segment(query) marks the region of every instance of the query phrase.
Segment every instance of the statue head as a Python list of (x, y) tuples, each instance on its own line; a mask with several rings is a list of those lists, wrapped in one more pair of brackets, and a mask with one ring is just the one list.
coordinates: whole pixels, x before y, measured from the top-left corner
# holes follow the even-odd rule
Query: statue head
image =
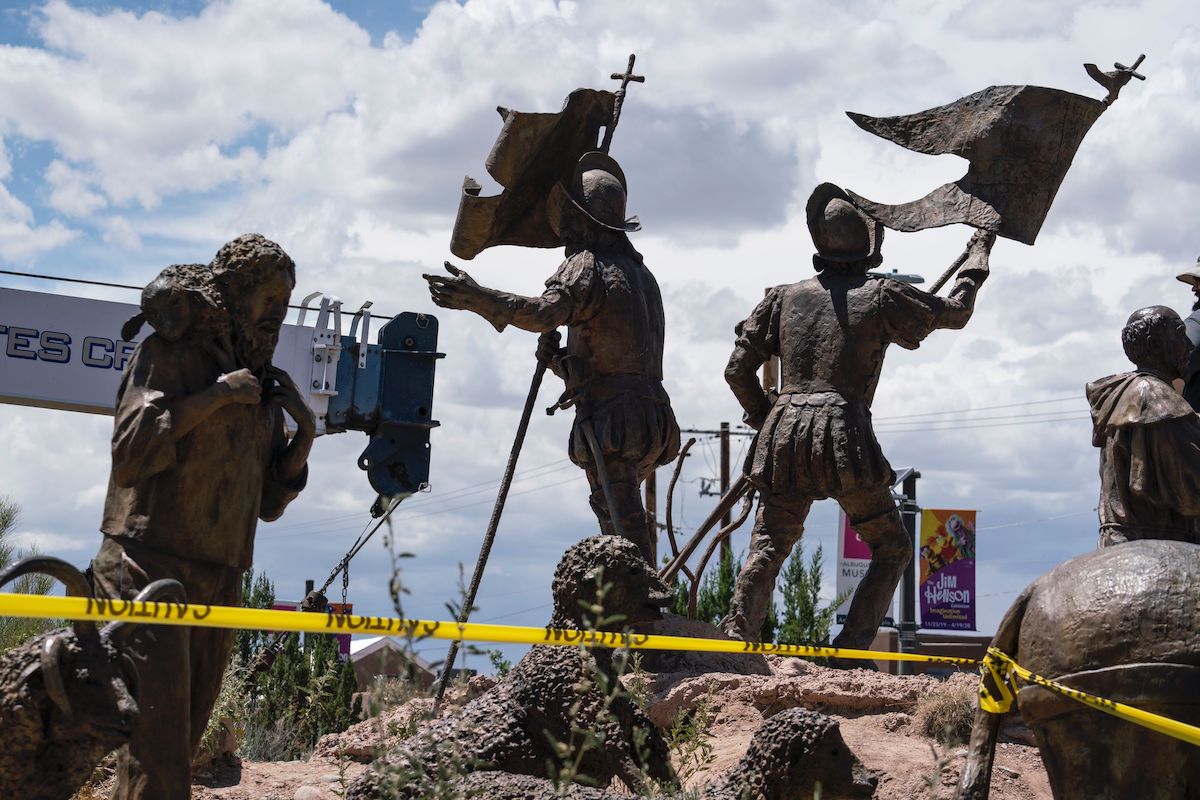
[(177, 341), (186, 335), (203, 340), (228, 335), (228, 319), (214, 286), (209, 265), (193, 264), (175, 264), (164, 269), (143, 289), (140, 306), (143, 319), (153, 327), (157, 335), (169, 341)]
[(258, 369), (267, 364), (276, 346), (295, 280), (295, 264), (279, 245), (258, 234), (246, 234), (226, 243), (211, 263), (212, 275), (232, 322), (232, 339), (238, 365)]
[(559, 234), (567, 245), (580, 244), (580, 239), (594, 239), (597, 232), (612, 232), (623, 234), (640, 230), (640, 223), (636, 217), (626, 219), (627, 184), (624, 174), (617, 162), (606, 154), (596, 151), (583, 154), (576, 167), (569, 185), (556, 184), (549, 199), (550, 222), (555, 232)]
[(818, 253), (814, 257), (814, 266), (819, 272), (833, 265), (843, 265), (845, 269), (860, 268), (864, 271), (879, 265), (882, 259), (880, 252), (883, 235), (882, 225), (870, 218), (853, 204), (846, 192), (831, 183), (823, 183), (815, 188), (806, 206), (807, 225)]
[(1163, 306), (1150, 306), (1136, 311), (1130, 316), (1121, 333), (1123, 347), (1127, 356), (1139, 369), (1153, 371), (1167, 378), (1183, 377), (1186, 373), (1192, 345), (1186, 334), (1184, 323), (1173, 309)]
[(589, 620), (594, 623), (598, 614), (588, 610), (594, 605), (602, 606), (604, 617), (620, 616), (617, 629), (661, 618), (661, 609), (671, 604), (675, 595), (642, 556), (638, 547), (629, 540), (618, 536), (600, 535), (585, 539), (567, 550), (556, 568), (552, 584), (554, 604), (553, 625), (580, 628)]

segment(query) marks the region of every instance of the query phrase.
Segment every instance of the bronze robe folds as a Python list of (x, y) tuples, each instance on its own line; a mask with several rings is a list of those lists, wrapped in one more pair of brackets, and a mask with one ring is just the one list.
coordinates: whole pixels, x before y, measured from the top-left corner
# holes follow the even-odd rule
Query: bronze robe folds
[(1141, 538), (1170, 539), (1200, 544), (1200, 418), (1169, 384), (1154, 374), (1134, 371), (1101, 378), (1086, 386), (1094, 425), (1093, 445), (1101, 449), (1100, 467), (1101, 489), (1098, 512), (1101, 525), (1101, 546)]
[[(113, 461), (102, 527), (105, 537), (91, 567), (96, 596), (128, 600), (152, 581), (169, 577), (182, 583), (190, 603), (240, 606), (242, 571), (250, 567), (257, 519), (276, 519), (305, 484), (307, 470), (290, 486), (275, 478), (275, 459), (286, 447), (283, 413), (271, 403), (228, 405), (217, 409), (177, 440), (171, 415), (175, 402), (213, 386), (221, 372), (205, 346), (188, 338), (173, 343), (151, 334), (136, 350), (119, 389), (113, 438)], [(114, 800), (151, 800), (189, 797), (192, 760), (219, 691), (236, 632), (223, 629), (146, 626), (130, 650), (139, 670), (140, 722), (128, 747), (121, 751)]]

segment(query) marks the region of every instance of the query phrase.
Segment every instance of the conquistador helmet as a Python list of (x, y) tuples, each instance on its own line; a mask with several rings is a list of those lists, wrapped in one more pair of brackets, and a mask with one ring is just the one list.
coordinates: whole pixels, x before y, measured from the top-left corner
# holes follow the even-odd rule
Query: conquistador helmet
[(883, 228), (854, 205), (845, 191), (831, 183), (821, 183), (812, 193), (806, 207), (807, 224), (818, 254), (822, 258), (832, 262), (851, 262), (863, 260), (876, 254), (882, 242)]

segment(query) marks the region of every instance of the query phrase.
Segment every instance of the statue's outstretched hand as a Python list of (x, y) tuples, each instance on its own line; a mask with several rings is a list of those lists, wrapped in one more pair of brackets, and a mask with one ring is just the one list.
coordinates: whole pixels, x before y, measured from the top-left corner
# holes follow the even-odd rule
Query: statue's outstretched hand
[(423, 274), (428, 283), (433, 302), (440, 307), (472, 311), (488, 320), (498, 331), (502, 331), (512, 318), (512, 312), (506, 301), (509, 296), (497, 291), (480, 285), (467, 273), (446, 261), (444, 266), (450, 275), (432, 274)]
[(423, 274), (428, 283), (433, 302), (439, 307), (477, 311), (489, 292), (482, 287), (467, 273), (446, 261), (444, 266), (450, 275), (434, 274)]

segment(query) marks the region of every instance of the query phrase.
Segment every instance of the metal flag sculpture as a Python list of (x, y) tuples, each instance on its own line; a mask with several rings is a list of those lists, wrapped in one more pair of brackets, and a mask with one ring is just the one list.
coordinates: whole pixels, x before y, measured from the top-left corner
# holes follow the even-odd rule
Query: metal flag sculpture
[(526, 113), (498, 107), (504, 123), (486, 162), (487, 173), (505, 189), (498, 196), (480, 196), (482, 186), (470, 176), (464, 179), (458, 214), (451, 237), (450, 251), (459, 258), (472, 259), (485, 249), (498, 245), (511, 245), (552, 248), (562, 246), (561, 239), (550, 226), (546, 201), (552, 187), (570, 176), (582, 153), (595, 150), (600, 128), (612, 123), (615, 99), (613, 92), (579, 88), (568, 96), (561, 111), (556, 113)]
[[(1084, 136), (1113, 99), (1102, 101), (1059, 90), (1033, 86), (992, 86), (946, 105), (913, 114), (881, 118), (846, 112), (859, 127), (917, 152), (935, 155), (950, 153), (964, 157), (971, 163), (965, 176), (939, 188), (917, 201), (893, 205), (878, 203), (849, 192), (857, 206), (890, 229), (908, 232), (962, 222), (1032, 246)], [(1120, 78), (1139, 77), (1131, 68), (1117, 67)]]

